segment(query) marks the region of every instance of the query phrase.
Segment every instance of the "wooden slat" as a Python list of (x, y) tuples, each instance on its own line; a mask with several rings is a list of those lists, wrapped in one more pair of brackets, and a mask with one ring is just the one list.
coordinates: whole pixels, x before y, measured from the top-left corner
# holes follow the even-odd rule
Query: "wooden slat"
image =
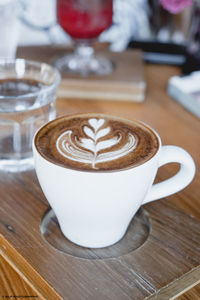
[(176, 298), (176, 300), (199, 300), (200, 298), (200, 284), (196, 285), (192, 288), (183, 294), (179, 297)]
[(4, 258), (0, 252), (0, 298), (2, 299), (21, 298), (31, 298), (44, 300), (44, 298), (39, 296), (38, 292), (35, 290), (34, 286), (30, 287), (32, 286), (25, 280), (23, 278), (19, 273), (15, 271), (15, 270)]
[(0, 266), (2, 271), (1, 275), (3, 283), (3, 287), (0, 283), (0, 289), (2, 297), (5, 296), (10, 296), (10, 298), (38, 298), (42, 300), (48, 299), (51, 300), (60, 300), (61, 298), (51, 286), (36, 272), (33, 268), (19, 253), (16, 249), (12, 247), (10, 243), (0, 234)]

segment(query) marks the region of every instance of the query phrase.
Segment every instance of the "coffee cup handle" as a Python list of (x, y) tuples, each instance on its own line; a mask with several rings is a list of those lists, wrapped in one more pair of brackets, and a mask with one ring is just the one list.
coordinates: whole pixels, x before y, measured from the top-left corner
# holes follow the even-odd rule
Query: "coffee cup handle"
[(168, 179), (156, 184), (153, 184), (148, 193), (143, 203), (143, 204), (168, 196), (177, 192), (181, 190), (187, 186), (192, 180), (195, 174), (195, 165), (193, 160), (189, 153), (183, 149), (179, 147), (175, 146), (162, 146), (159, 161), (159, 167), (160, 167), (166, 164), (175, 162), (180, 164), (180, 170), (175, 175)]

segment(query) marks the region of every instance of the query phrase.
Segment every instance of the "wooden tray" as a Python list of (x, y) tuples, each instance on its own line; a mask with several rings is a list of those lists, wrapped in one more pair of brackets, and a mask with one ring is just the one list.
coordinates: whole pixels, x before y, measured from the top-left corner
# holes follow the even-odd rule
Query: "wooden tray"
[[(97, 53), (102, 56), (106, 57), (112, 61), (114, 66), (114, 70), (112, 74), (105, 76), (93, 76), (83, 77), (71, 74), (69, 75), (62, 73), (62, 81), (58, 90), (58, 96), (61, 98), (72, 98), (98, 100), (110, 100), (133, 101), (142, 102), (145, 97), (146, 84), (144, 79), (143, 68), (142, 55), (141, 51), (126, 51), (122, 53), (114, 53), (107, 50), (97, 50)], [(51, 46), (47, 47), (27, 47), (28, 58), (30, 58), (37, 60), (39, 56), (41, 60), (53, 64), (57, 57), (61, 56), (70, 52), (71, 50), (63, 48), (55, 48)], [(22, 54), (20, 48), (19, 48), (17, 57), (26, 57), (26, 55)]]
[[(52, 243), (46, 235), (50, 236), (56, 225), (46, 223), (45, 228), (51, 231), (41, 233), (41, 221), (49, 207), (38, 185), (34, 171), (15, 175), (1, 174), (0, 188), (5, 198), (1, 199), (0, 220), (0, 231), (3, 235), (0, 239), (0, 255), (4, 260), (29, 288), (26, 293), (30, 296), (36, 296), (40, 299), (67, 299), (71, 300), (88, 299), (114, 299), (118, 300), (135, 299), (161, 299), (172, 299), (200, 281), (200, 221), (193, 218), (175, 209), (169, 200), (160, 200), (149, 204), (139, 211), (128, 231), (124, 239), (112, 247), (98, 250), (86, 249), (64, 241), (62, 235), (57, 235), (56, 245)], [(2, 296), (10, 295), (19, 296), (18, 289), (13, 290), (14, 283), (10, 277), (6, 295), (1, 292)]]
[[(166, 199), (147, 204), (143, 209), (147, 219), (137, 216), (137, 221), (142, 233), (141, 246), (135, 247), (136, 236), (132, 234), (133, 222), (123, 242), (101, 253), (102, 259), (87, 258), (89, 255), (96, 256), (100, 254), (95, 251), (86, 250), (74, 248), (57, 235), (58, 241), (51, 233), (59, 231), (55, 224), (49, 223), (46, 228), (52, 231), (43, 236), (40, 231), (41, 221), (48, 209), (48, 205), (40, 188), (34, 172), (27, 172), (19, 174), (5, 174), (0, 172), (0, 232), (3, 236), (0, 242), (1, 255), (0, 264), (0, 297), (8, 295), (12, 296), (36, 296), (40, 299), (89, 300), (99, 299), (113, 300), (172, 299), (198, 283), (200, 278), (200, 221), (190, 216), (190, 214), (200, 219), (200, 187), (199, 125), (199, 120), (170, 98), (166, 93), (166, 86), (169, 78), (181, 71), (176, 67), (152, 65), (145, 65), (145, 72), (148, 84), (147, 99), (143, 104), (131, 102), (91, 101), (57, 99), (57, 111), (58, 115), (81, 112), (100, 112), (112, 114), (131, 119), (133, 118), (145, 121), (159, 132), (165, 144), (174, 144), (184, 148), (190, 152), (194, 158), (197, 168), (195, 179), (186, 189)], [(24, 47), (19, 49), (18, 56), (43, 61), (65, 51), (59, 47)], [(159, 169), (157, 179), (162, 180), (175, 174), (178, 168), (170, 164)], [(177, 298), (181, 300), (192, 299), (199, 300), (200, 285)], [(178, 211), (174, 205), (185, 212)], [(146, 239), (144, 234), (148, 234)]]

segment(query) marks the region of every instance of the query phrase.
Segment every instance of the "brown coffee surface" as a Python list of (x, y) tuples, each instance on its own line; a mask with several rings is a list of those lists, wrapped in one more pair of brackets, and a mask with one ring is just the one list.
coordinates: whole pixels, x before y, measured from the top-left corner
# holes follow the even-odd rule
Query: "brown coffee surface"
[(120, 170), (135, 167), (147, 161), (155, 155), (158, 150), (159, 142), (155, 133), (147, 126), (137, 121), (131, 121), (109, 115), (99, 114), (78, 114), (59, 118), (47, 124), (39, 130), (35, 138), (35, 144), (38, 151), (43, 157), (51, 162), (63, 167), (86, 171), (109, 171)]

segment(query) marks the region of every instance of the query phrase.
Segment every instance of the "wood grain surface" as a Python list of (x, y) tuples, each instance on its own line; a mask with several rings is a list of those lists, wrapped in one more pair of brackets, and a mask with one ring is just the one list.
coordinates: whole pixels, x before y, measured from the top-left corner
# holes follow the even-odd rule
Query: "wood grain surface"
[(200, 284), (197, 285), (189, 290), (179, 297), (176, 298), (176, 300), (199, 300), (200, 298)]
[[(36, 298), (42, 300), (48, 299), (57, 300), (61, 299), (59, 295), (55, 291), (32, 267), (19, 253), (1, 234), (0, 237), (0, 262), (1, 272), (0, 277), (2, 281), (3, 285), (0, 285), (0, 298)], [(7, 224), (8, 230), (13, 231), (13, 227)]]
[[(160, 135), (164, 144), (173, 144), (184, 148), (190, 152), (194, 159), (197, 167), (195, 179), (187, 188), (180, 192), (167, 198), (145, 205), (144, 210), (148, 213), (151, 224), (149, 236), (143, 245), (137, 249), (119, 257), (104, 259), (85, 259), (64, 253), (49, 245), (44, 239), (40, 232), (40, 222), (48, 208), (48, 204), (40, 188), (34, 171), (16, 174), (0, 173), (0, 231), (10, 246), (7, 252), (1, 247), (3, 257), (17, 270), (23, 274), (26, 283), (31, 282), (46, 299), (67, 299), (71, 300), (88, 299), (114, 299), (118, 300), (135, 299), (174, 299), (179, 296), (178, 300), (199, 299), (199, 286), (193, 287), (200, 280), (200, 182), (200, 158), (199, 154), (200, 144), (199, 133), (200, 121), (180, 105), (168, 97), (166, 93), (167, 80), (171, 76), (179, 73), (179, 69), (175, 67), (150, 65), (145, 65), (145, 75), (147, 82), (147, 95), (144, 103), (117, 102), (103, 101), (90, 101), (57, 99), (57, 114), (61, 115), (82, 112), (101, 112), (124, 117), (130, 119), (139, 119), (152, 126)], [(174, 174), (177, 170), (177, 164), (162, 166), (157, 175), (156, 181), (164, 179)], [(19, 49), (18, 55), (40, 60), (44, 57), (39, 48), (33, 48), (32, 52), (36, 56), (32, 57), (28, 48)], [(45, 283), (51, 291), (48, 296), (44, 295), (44, 287)], [(55, 47), (52, 53), (56, 54)], [(192, 287), (191, 291), (185, 292)]]
[(19, 272), (14, 270), (8, 262), (0, 255), (0, 280), (1, 278), (0, 287), (0, 298), (2, 299), (6, 299), (8, 295), (10, 297), (14, 295), (18, 297), (19, 298), (24, 298), (28, 297), (39, 300), (38, 292), (25, 281)]

